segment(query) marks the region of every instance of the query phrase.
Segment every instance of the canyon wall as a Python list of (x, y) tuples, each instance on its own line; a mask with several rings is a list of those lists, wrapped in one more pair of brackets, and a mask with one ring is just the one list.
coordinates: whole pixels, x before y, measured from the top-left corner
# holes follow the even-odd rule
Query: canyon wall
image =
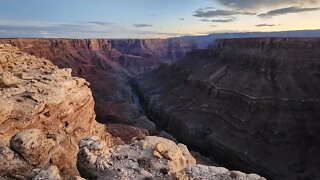
[(36, 169), (46, 168), (51, 165), (57, 166), (60, 170), (61, 175), (70, 177), (79, 175), (76, 165), (78, 146), (79, 141), (86, 136), (90, 136), (95, 135), (105, 140), (107, 145), (111, 147), (112, 141), (111, 136), (107, 133), (105, 125), (99, 124), (95, 121), (94, 102), (91, 91), (88, 87), (88, 83), (84, 79), (71, 77), (71, 69), (59, 69), (46, 59), (40, 58), (18, 51), (18, 49), (9, 45), (0, 45), (0, 177), (6, 177), (10, 179), (29, 179), (36, 175)]
[[(144, 68), (146, 70), (153, 69), (159, 66), (163, 62), (171, 62), (177, 60), (181, 58), (188, 52), (196, 48), (196, 44), (191, 41), (184, 40), (180, 39), (165, 39), (167, 40), (159, 39), (116, 39), (108, 41), (112, 46), (112, 47), (116, 49), (123, 54), (119, 61), (121, 65), (127, 69), (131, 70), (131, 72), (143, 72)], [(138, 64), (134, 63), (135, 60), (141, 62)]]
[[(45, 58), (38, 58), (32, 55), (19, 51), (16, 47), (7, 44), (0, 46), (0, 179), (13, 179), (54, 180), (71, 179), (84, 180), (83, 176), (88, 179), (119, 180), (142, 179), (163, 179), (167, 180), (176, 179), (182, 180), (197, 179), (210, 179), (214, 180), (227, 179), (260, 180), (266, 179), (256, 174), (247, 174), (237, 171), (230, 171), (225, 168), (197, 164), (195, 159), (184, 144), (177, 144), (170, 140), (159, 137), (149, 136), (141, 130), (132, 126), (130, 132), (125, 131), (121, 134), (122, 129), (130, 129), (129, 127), (118, 128), (114, 125), (111, 129), (120, 134), (123, 138), (128, 140), (127, 145), (120, 139), (111, 136), (104, 125), (95, 122), (94, 101), (86, 80), (71, 76), (71, 69), (60, 69)], [(138, 133), (136, 137), (133, 131)], [(134, 138), (128, 139), (129, 135)]]
[(151, 58), (156, 59), (160, 61), (171, 61), (179, 59), (185, 55), (189, 51), (196, 48), (196, 45), (192, 41), (188, 41), (176, 39), (120, 39), (115, 39), (113, 40), (109, 40), (109, 42), (112, 46), (112, 47), (116, 49), (123, 54), (128, 54), (142, 57), (147, 58)]
[(164, 65), (157, 69), (138, 78), (137, 83), (148, 115), (155, 123), (169, 132), (180, 141), (209, 155), (216, 161), (229, 167), (260, 173), (272, 179), (320, 179), (318, 171), (320, 163), (320, 124), (316, 121), (320, 120), (320, 38), (256, 38), (254, 39), (238, 39), (220, 40), (215, 50), (196, 50), (187, 54), (185, 58), (175, 63)]
[(146, 118), (139, 113), (139, 111), (132, 102), (132, 90), (128, 82), (132, 75), (152, 69), (160, 65), (165, 60), (173, 61), (177, 58), (183, 57), (187, 51), (195, 47), (194, 43), (189, 41), (182, 41), (162, 40), (158, 39), (154, 40), (118, 40), (96, 39), (0, 39), (0, 43), (6, 43), (18, 47), (21, 51), (29, 53), (38, 57), (43, 57), (49, 59), (54, 64), (61, 68), (72, 68), (72, 75), (84, 78), (89, 82), (92, 89), (94, 98), (96, 103), (95, 108), (97, 115), (97, 119), (101, 122), (111, 122), (122, 123), (142, 127), (150, 130), (154, 130), (154, 124), (148, 122)]

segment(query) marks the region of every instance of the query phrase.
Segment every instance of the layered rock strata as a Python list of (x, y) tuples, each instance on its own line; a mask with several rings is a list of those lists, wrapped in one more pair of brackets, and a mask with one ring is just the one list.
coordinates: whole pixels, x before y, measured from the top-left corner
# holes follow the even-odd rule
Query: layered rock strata
[(40, 57), (48, 58), (54, 64), (61, 68), (71, 68), (73, 76), (81, 77), (90, 82), (95, 102), (95, 110), (97, 114), (97, 119), (101, 122), (121, 123), (145, 128), (152, 132), (154, 128), (152, 123), (145, 117), (141, 114), (136, 106), (132, 101), (132, 90), (129, 81), (132, 75), (152, 69), (158, 66), (165, 61), (173, 61), (184, 56), (187, 51), (195, 48), (195, 43), (184, 40), (157, 39), (141, 40), (118, 40), (96, 39), (0, 39), (0, 43), (7, 43), (17, 47), (22, 51)]
[(88, 87), (88, 82), (80, 78), (71, 77), (71, 69), (60, 69), (52, 64), (48, 59), (40, 58), (18, 51), (18, 49), (9, 45), (0, 45), (0, 156), (0, 176), (11, 178), (31, 178), (37, 173), (36, 169), (46, 169), (50, 165), (56, 166), (60, 171), (61, 176), (74, 176), (79, 175), (76, 165), (76, 155), (78, 151), (78, 142), (84, 137), (90, 135), (95, 135), (105, 140), (107, 144), (111, 145), (111, 137), (106, 132), (106, 128), (95, 121), (94, 102), (91, 91)]
[(83, 180), (82, 176), (89, 179), (174, 179), (205, 179), (209, 178), (214, 180), (225, 179), (266, 180), (255, 174), (246, 174), (236, 171), (230, 171), (224, 168), (199, 165), (189, 152), (186, 146), (163, 138), (148, 135), (146, 131), (142, 129), (121, 125), (114, 125), (108, 128), (124, 140), (128, 140), (126, 145), (122, 140), (111, 137), (106, 131), (106, 127), (96, 122), (93, 109), (94, 103), (88, 84), (84, 79), (71, 77), (71, 69), (59, 69), (44, 58), (37, 58), (33, 56), (19, 51), (10, 45), (0, 45), (0, 114), (0, 179), (9, 179), (58, 180), (62, 179)]
[(273, 179), (319, 179), (320, 153), (320, 125), (318, 121), (320, 117), (320, 39), (316, 38), (257, 38), (255, 39), (240, 39), (220, 40), (215, 50), (199, 50), (191, 52), (184, 58), (176, 63), (165, 65), (156, 70), (141, 77), (137, 80), (140, 92), (149, 116), (155, 123), (169, 132), (181, 142), (211, 155), (213, 159), (224, 165), (243, 170), (257, 172)]

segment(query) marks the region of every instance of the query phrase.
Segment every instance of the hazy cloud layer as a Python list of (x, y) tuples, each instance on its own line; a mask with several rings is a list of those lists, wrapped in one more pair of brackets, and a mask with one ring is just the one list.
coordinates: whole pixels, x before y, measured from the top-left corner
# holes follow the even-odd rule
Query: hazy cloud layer
[(258, 27), (273, 27), (277, 25), (275, 24), (258, 24), (254, 26)]
[(215, 17), (224, 16), (241, 15), (256, 15), (255, 13), (247, 12), (238, 11), (234, 10), (211, 10), (207, 11), (199, 9), (198, 9), (193, 16), (197, 17), (206, 18)]
[(101, 25), (101, 26), (106, 25), (110, 25), (115, 23), (106, 22), (98, 21), (91, 21), (86, 23), (92, 24)]
[(237, 19), (235, 18), (227, 18), (225, 19), (217, 19), (211, 20), (211, 22), (220, 23), (226, 23), (233, 22)]
[(284, 6), (302, 6), (308, 4), (319, 4), (320, 2), (320, 0), (214, 0), (216, 1), (223, 5), (236, 9), (256, 9), (269, 7)]
[(89, 22), (65, 23), (40, 22), (34, 21), (15, 21), (1, 20), (0, 18), (0, 37), (6, 38), (15, 37), (32, 37), (37, 38), (41, 37), (48, 38), (52, 37), (61, 38), (67, 37), (70, 38), (99, 38), (107, 38), (111, 36), (117, 38), (134, 36), (137, 37), (144, 37), (139, 28), (131, 28), (111, 23), (95, 21)]
[(201, 19), (199, 20), (203, 22), (207, 22), (222, 23), (226, 23), (233, 22), (237, 19), (233, 17), (229, 17), (231, 18), (217, 19), (212, 19), (214, 20), (206, 19)]
[(133, 24), (134, 27), (138, 28), (151, 27), (153, 26), (150, 24)]
[(284, 15), (285, 14), (300, 13), (312, 11), (315, 11), (320, 10), (320, 8), (310, 8), (294, 7), (289, 7), (285, 8), (282, 8), (269, 11), (265, 13), (259, 15), (259, 17), (266, 18), (270, 18), (274, 16)]

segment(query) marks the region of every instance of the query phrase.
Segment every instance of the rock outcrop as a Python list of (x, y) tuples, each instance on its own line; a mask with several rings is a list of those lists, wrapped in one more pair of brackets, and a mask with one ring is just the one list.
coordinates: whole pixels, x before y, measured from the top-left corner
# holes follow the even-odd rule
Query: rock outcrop
[(78, 167), (83, 177), (91, 179), (119, 180), (142, 179), (178, 179), (183, 180), (210, 179), (214, 180), (229, 179), (258, 180), (265, 180), (264, 178), (254, 174), (246, 174), (236, 171), (230, 171), (224, 168), (211, 166), (197, 165), (195, 160), (191, 155), (185, 145), (179, 143), (178, 145), (171, 141), (163, 138), (152, 136), (147, 136), (142, 139), (136, 139), (132, 144), (121, 145), (110, 148), (106, 146), (104, 141), (99, 140), (99, 138), (93, 136), (91, 137), (86, 137), (79, 143), (80, 149), (78, 156)]
[(126, 69), (127, 69), (131, 72), (136, 73), (142, 72), (156, 68), (164, 62), (172, 62), (177, 60), (183, 57), (188, 52), (196, 48), (196, 44), (192, 41), (185, 40), (179, 39), (121, 39), (109, 40), (109, 43), (117, 50), (123, 54), (119, 59), (119, 63)]
[(223, 165), (245, 171), (253, 171), (274, 179), (319, 179), (320, 152), (320, 125), (318, 121), (320, 117), (320, 38), (259, 38), (257, 39), (240, 39), (220, 40), (215, 50), (197, 50), (190, 53), (184, 58), (176, 63), (165, 65), (156, 70), (141, 77), (137, 80), (141, 96), (149, 116), (156, 124), (170, 133), (180, 141), (196, 149), (210, 154), (213, 159)]
[(7, 43), (19, 48), (22, 51), (40, 57), (47, 58), (55, 65), (61, 68), (71, 68), (73, 76), (84, 78), (90, 83), (95, 101), (95, 109), (97, 116), (97, 120), (100, 122), (122, 123), (152, 130), (148, 121), (139, 111), (132, 102), (131, 88), (129, 81), (133, 74), (137, 74), (155, 68), (165, 61), (172, 61), (184, 56), (187, 51), (195, 48), (194, 42), (183, 40), (158, 39), (152, 40), (118, 40), (96, 39), (0, 39), (0, 43)]
[[(0, 176), (11, 178), (31, 178), (36, 175), (36, 171), (32, 171), (38, 168), (45, 169), (52, 165), (58, 168), (62, 177), (79, 175), (76, 165), (76, 157), (78, 150), (78, 143), (84, 137), (90, 135), (95, 135), (105, 140), (107, 144), (111, 145), (111, 136), (107, 133), (104, 125), (99, 124), (95, 121), (94, 102), (91, 91), (88, 87), (88, 82), (80, 78), (71, 77), (71, 69), (60, 69), (52, 64), (48, 59), (40, 58), (18, 51), (18, 49), (9, 45), (0, 45), (0, 156)], [(50, 172), (56, 171), (51, 168)]]

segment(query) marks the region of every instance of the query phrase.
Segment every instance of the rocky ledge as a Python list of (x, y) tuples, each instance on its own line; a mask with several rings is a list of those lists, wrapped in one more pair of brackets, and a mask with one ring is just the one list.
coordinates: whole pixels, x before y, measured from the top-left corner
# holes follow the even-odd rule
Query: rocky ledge
[(58, 167), (62, 175), (75, 176), (79, 175), (76, 165), (76, 156), (78, 149), (78, 142), (84, 137), (90, 135), (95, 135), (105, 140), (109, 145), (111, 139), (105, 131), (107, 129), (95, 121), (94, 101), (87, 83), (84, 79), (71, 77), (71, 69), (59, 69), (46, 59), (36, 57), (19, 51), (10, 45), (1, 45), (0, 48), (0, 154), (0, 176), (15, 178), (30, 178), (34, 176), (38, 168), (46, 168), (50, 165), (54, 165)]
[(196, 160), (191, 155), (185, 145), (181, 144), (177, 144), (172, 141), (160, 137), (150, 136), (135, 138), (133, 143), (129, 144), (116, 146), (109, 149), (104, 141), (100, 141), (98, 137), (86, 137), (79, 143), (80, 149), (78, 156), (78, 167), (82, 176), (91, 179), (117, 180), (144, 179), (142, 180), (153, 179), (160, 179), (195, 180), (200, 179), (223, 180), (235, 179), (252, 180), (264, 180), (266, 179), (255, 174), (246, 174), (236, 171), (230, 171), (225, 168), (219, 167), (207, 166), (196, 164)]

